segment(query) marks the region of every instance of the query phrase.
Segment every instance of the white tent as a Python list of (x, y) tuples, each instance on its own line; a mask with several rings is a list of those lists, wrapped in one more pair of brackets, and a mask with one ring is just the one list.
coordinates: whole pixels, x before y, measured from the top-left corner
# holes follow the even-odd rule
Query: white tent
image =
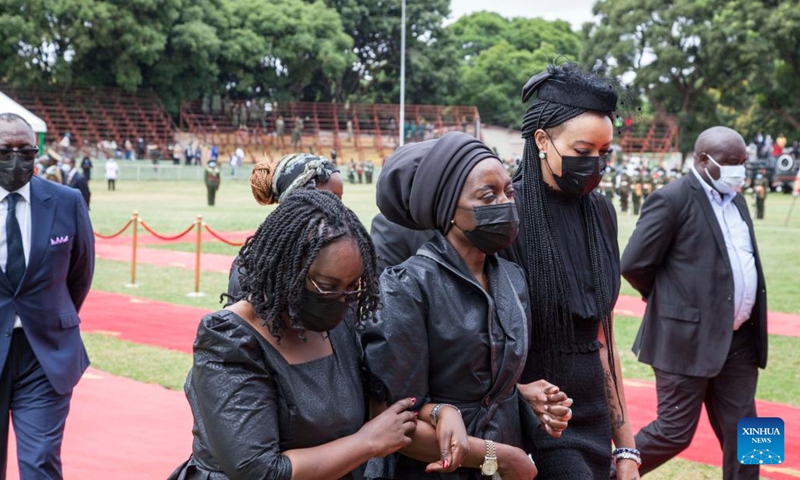
[(42, 134), (47, 132), (47, 127), (45, 122), (40, 118), (0, 91), (0, 113), (14, 113), (24, 118), (32, 127), (35, 133)]

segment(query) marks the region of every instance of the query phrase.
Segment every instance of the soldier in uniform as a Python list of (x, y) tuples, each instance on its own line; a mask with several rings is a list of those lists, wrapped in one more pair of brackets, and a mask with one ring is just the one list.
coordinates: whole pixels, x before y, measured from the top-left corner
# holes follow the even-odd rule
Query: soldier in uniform
[(367, 184), (371, 184), (373, 182), (374, 166), (373, 161), (369, 160), (365, 163), (364, 168), (364, 173), (366, 181)]
[(643, 188), (643, 194), (642, 201), (646, 201), (649, 195), (653, 192), (655, 188), (654, 179), (649, 168), (644, 169), (642, 182)]
[(631, 189), (632, 177), (628, 170), (623, 170), (617, 175), (616, 182), (617, 192), (620, 198), (620, 203), (621, 211), (625, 214), (628, 210), (628, 206)]
[(658, 169), (654, 178), (654, 186), (655, 190), (663, 188), (668, 182), (666, 171), (662, 169)]
[(769, 189), (769, 182), (766, 174), (766, 170), (762, 169), (756, 175), (753, 182), (753, 188), (755, 200), (756, 212), (756, 219), (763, 219), (765, 212), (765, 202)]
[(633, 211), (634, 215), (639, 215), (641, 203), (644, 196), (644, 188), (645, 180), (644, 169), (642, 168), (635, 174), (632, 181), (633, 183), (633, 193), (632, 197), (633, 207)]
[(609, 201), (613, 204), (614, 194), (614, 181), (616, 174), (611, 166), (607, 166), (604, 173), (600, 184), (600, 188), (603, 194), (607, 197)]
[(215, 196), (220, 184), (220, 170), (218, 167), (217, 162), (212, 160), (208, 162), (207, 167), (205, 170), (204, 178), (207, 191), (208, 206), (215, 206)]

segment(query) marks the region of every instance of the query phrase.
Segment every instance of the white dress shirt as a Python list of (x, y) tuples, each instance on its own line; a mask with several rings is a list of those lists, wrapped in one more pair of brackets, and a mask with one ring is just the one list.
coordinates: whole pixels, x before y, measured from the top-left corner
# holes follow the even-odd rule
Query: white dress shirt
[[(26, 268), (29, 262), (31, 239), (31, 208), (30, 199), (30, 182), (25, 185), (16, 191), (21, 197), (17, 202), (15, 210), (17, 220), (19, 224), (22, 237), (23, 246)], [(0, 187), (0, 216), (0, 265), (5, 273), (8, 254), (5, 224), (8, 211), (8, 206), (7, 197), (10, 192)], [(22, 324), (19, 316), (15, 316), (14, 328), (21, 328)]]
[(733, 329), (736, 330), (750, 318), (751, 312), (756, 300), (757, 286), (758, 280), (753, 247), (748, 225), (733, 202), (735, 194), (722, 195), (708, 184), (692, 165), (692, 170), (706, 193), (716, 217), (724, 238), (726, 248), (730, 261), (734, 284), (734, 308)]

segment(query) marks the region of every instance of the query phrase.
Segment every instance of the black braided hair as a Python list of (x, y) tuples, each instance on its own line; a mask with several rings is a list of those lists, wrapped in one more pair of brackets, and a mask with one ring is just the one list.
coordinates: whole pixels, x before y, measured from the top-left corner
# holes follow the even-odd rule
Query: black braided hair
[[(543, 179), (539, 149), (534, 139), (534, 133), (542, 128), (554, 139), (563, 131), (566, 122), (585, 113), (607, 116), (613, 119), (613, 112), (598, 112), (537, 99), (529, 107), (523, 120), (522, 133), (525, 143), (522, 165), (515, 177), (516, 181), (523, 179), (523, 188), (526, 268), (528, 273), (531, 310), (533, 316), (531, 340), (533, 348), (544, 353), (541, 359), (544, 363), (545, 378), (557, 384), (569, 375), (570, 365), (557, 353), (575, 340), (569, 303), (570, 293), (568, 278), (558, 241), (556, 237), (547, 197), (548, 187)], [(594, 202), (587, 196), (581, 196), (579, 203), (588, 238), (588, 246), (596, 301), (606, 339), (609, 364), (617, 391), (619, 387), (615, 372), (615, 362), (612, 351), (613, 339), (611, 324), (612, 302), (612, 284), (604, 268), (608, 261), (601, 247), (599, 235), (598, 213)], [(556, 78), (569, 78), (571, 82), (582, 82), (597, 88), (608, 88), (608, 83), (596, 75), (583, 73), (573, 64), (567, 63), (557, 67), (551, 65), (548, 70)]]
[[(365, 321), (372, 318), (379, 305), (378, 273), (374, 248), (369, 235), (354, 213), (343, 204), (333, 193), (316, 189), (306, 188), (296, 190), (283, 201), (263, 222), (252, 237), (248, 238), (239, 255), (241, 291), (234, 300), (247, 300), (252, 306), (256, 315), (276, 338), (280, 340), (282, 330), (289, 328), (299, 331), (302, 337), (304, 330), (299, 316), (302, 294), (309, 269), (322, 248), (342, 238), (351, 238), (360, 251), (364, 267), (360, 280), (364, 293), (356, 304), (356, 320), (359, 327)], [(288, 323), (282, 313), (288, 314)]]

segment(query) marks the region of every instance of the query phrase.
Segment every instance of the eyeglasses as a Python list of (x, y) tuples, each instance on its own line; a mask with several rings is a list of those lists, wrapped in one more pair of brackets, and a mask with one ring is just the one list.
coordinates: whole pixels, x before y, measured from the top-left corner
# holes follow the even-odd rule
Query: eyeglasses
[(347, 303), (354, 303), (360, 300), (364, 292), (362, 288), (352, 291), (326, 291), (320, 288), (313, 278), (309, 276), (306, 277), (316, 289), (318, 294), (322, 296), (327, 300), (334, 301), (344, 298)]
[(24, 148), (17, 149), (11, 148), (0, 148), (0, 159), (4, 160), (10, 160), (14, 156), (18, 156), (26, 161), (34, 161), (39, 151), (39, 147), (26, 147)]

